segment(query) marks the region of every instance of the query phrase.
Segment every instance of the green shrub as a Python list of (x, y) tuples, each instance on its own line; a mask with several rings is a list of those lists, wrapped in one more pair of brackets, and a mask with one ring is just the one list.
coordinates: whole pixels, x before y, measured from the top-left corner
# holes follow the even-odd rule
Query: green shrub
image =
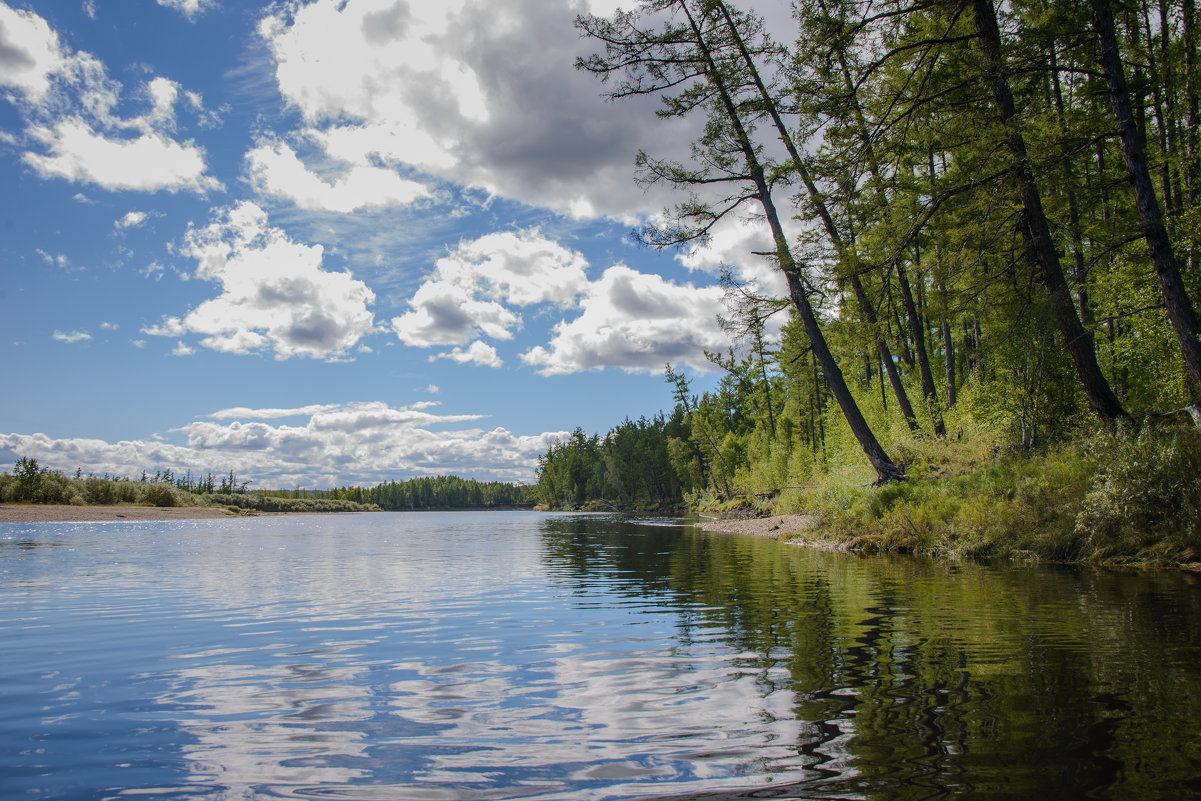
[(1100, 474), (1094, 488), (1085, 495), (1075, 522), (1076, 532), (1086, 540), (1091, 558), (1107, 560), (1140, 559), (1145, 561), (1190, 562), (1201, 560), (1201, 432), (1191, 427), (1173, 427), (1159, 431), (1147, 428), (1138, 434), (1121, 432), (1096, 438), (1090, 443), (1092, 455), (1100, 466)]
[(118, 502), (118, 495), (113, 481), (93, 476), (89, 476), (81, 480), (83, 485), (83, 495), (87, 502), (91, 504), (110, 505)]
[(307, 513), (314, 512), (355, 512), (380, 511), (380, 507), (374, 504), (363, 504), (346, 500), (299, 498), (289, 498), (251, 494), (214, 493), (207, 496), (208, 502), (215, 505), (228, 506), (255, 511)]
[(164, 482), (156, 482), (146, 485), (141, 497), (142, 502), (149, 505), (159, 507), (172, 507), (190, 505), (195, 505), (181, 502), (183, 493), (172, 485)]

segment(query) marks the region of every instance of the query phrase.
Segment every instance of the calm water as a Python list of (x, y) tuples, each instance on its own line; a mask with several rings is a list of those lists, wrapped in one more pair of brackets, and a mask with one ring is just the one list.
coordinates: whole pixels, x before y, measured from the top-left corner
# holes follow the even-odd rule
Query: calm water
[(1058, 567), (938, 565), (908, 560), (864, 559), (609, 517), (504, 512), (273, 518), (162, 523), (0, 524), (0, 799), (406, 799), (857, 798), (874, 799), (1082, 797), (1125, 799), (1201, 798), (1201, 586), (1196, 576), (1172, 572), (1120, 572)]

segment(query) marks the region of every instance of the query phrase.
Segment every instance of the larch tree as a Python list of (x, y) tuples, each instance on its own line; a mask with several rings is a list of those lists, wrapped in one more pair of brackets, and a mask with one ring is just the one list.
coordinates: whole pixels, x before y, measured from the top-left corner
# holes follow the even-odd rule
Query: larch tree
[[(644, 227), (642, 240), (656, 247), (669, 247), (704, 239), (717, 223), (751, 204), (757, 206), (771, 233), (773, 259), (787, 282), (789, 295), (826, 380), (858, 444), (874, 468), (879, 483), (904, 479), (904, 470), (889, 457), (860, 410), (825, 335), (812, 299), (817, 291), (794, 254), (777, 205), (774, 191), (781, 173), (756, 137), (756, 125), (765, 118), (764, 108), (740, 49), (749, 45), (754, 53), (761, 32), (756, 19), (745, 15), (732, 27), (717, 4), (708, 0), (646, 0), (639, 13), (618, 12), (613, 18), (580, 17), (577, 26), (604, 46), (604, 52), (580, 61), (578, 66), (606, 79), (618, 76), (611, 98), (655, 94), (663, 99), (662, 117), (682, 117), (699, 110), (705, 114), (704, 132), (692, 145), (692, 166), (654, 159), (642, 152), (636, 158), (640, 179), (649, 183), (664, 182), (690, 191), (690, 199), (674, 208), (666, 225)], [(715, 197), (701, 197), (698, 192), (726, 188)]]

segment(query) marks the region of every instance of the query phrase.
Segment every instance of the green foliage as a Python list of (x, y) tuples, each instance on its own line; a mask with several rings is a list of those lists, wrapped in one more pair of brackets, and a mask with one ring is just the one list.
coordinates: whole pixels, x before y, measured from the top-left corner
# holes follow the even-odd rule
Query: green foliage
[(214, 505), (233, 507), (241, 509), (264, 512), (316, 513), (321, 512), (361, 512), (380, 511), (380, 507), (374, 504), (363, 504), (345, 500), (306, 498), (291, 498), (257, 494), (227, 493), (215, 493), (208, 496), (207, 500)]
[(500, 482), (480, 482), (451, 475), (420, 477), (399, 482), (386, 482), (372, 488), (349, 487), (330, 491), (324, 495), (335, 500), (345, 500), (370, 505), (375, 505), (384, 510), (395, 511), (442, 509), (488, 509), (532, 506), (534, 502), (532, 488), (519, 484)]
[(1013, 557), (1061, 561), (1136, 561), (1142, 563), (1181, 564), (1201, 561), (1201, 433), (1190, 427), (1169, 426), (1161, 429), (1148, 426), (1140, 432), (1103, 431), (1035, 453), (1014, 453), (987, 458), (947, 459), (941, 467), (931, 458), (927, 477), (879, 487), (827, 484), (803, 498), (804, 508), (820, 515), (823, 524), (805, 537), (821, 537), (848, 549), (869, 552), (898, 552), (957, 558)]
[(652, 419), (626, 420), (609, 431), (603, 439), (595, 435), (589, 437), (578, 428), (567, 441), (553, 443), (539, 460), (538, 480), (534, 489), (540, 504), (548, 508), (583, 508), (591, 502), (601, 502), (602, 507), (653, 509), (675, 506), (682, 502), (682, 493), (700, 481), (703, 459), (687, 436), (682, 411), (678, 410), (670, 419), (659, 415)]
[(1111, 560), (1131, 559), (1176, 563), (1201, 561), (1201, 431), (1174, 426), (1164, 431), (1145, 429), (1137, 434), (1121, 431), (1096, 437), (1089, 443), (1090, 457), (1101, 467), (1094, 486), (1085, 496), (1076, 521), (1076, 533), (1086, 538), (1089, 558)]
[(498, 482), (479, 482), (454, 476), (423, 477), (401, 482), (387, 482), (371, 488), (345, 487), (327, 490), (262, 490), (248, 494), (247, 483), (232, 472), (218, 480), (212, 473), (194, 480), (189, 472), (182, 477), (170, 469), (156, 471), (153, 477), (144, 472), (140, 481), (117, 477), (88, 475), (69, 478), (60, 472), (39, 467), (36, 459), (23, 457), (17, 461), (12, 474), (0, 473), (0, 502), (62, 504), (136, 504), (167, 507), (215, 505), (262, 511), (299, 511), (303, 512), (441, 509), (486, 509), (534, 506), (534, 488), (518, 484)]

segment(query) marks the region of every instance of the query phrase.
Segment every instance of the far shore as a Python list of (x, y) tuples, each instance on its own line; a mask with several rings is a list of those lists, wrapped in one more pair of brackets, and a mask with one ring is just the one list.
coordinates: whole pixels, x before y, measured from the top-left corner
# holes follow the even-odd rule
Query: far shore
[(158, 521), (169, 520), (223, 518), (238, 516), (265, 516), (287, 514), (282, 513), (248, 512), (240, 514), (230, 512), (224, 507), (158, 507), (123, 505), (86, 505), (82, 506), (41, 504), (0, 504), (0, 522), (82, 522), (128, 520)]

